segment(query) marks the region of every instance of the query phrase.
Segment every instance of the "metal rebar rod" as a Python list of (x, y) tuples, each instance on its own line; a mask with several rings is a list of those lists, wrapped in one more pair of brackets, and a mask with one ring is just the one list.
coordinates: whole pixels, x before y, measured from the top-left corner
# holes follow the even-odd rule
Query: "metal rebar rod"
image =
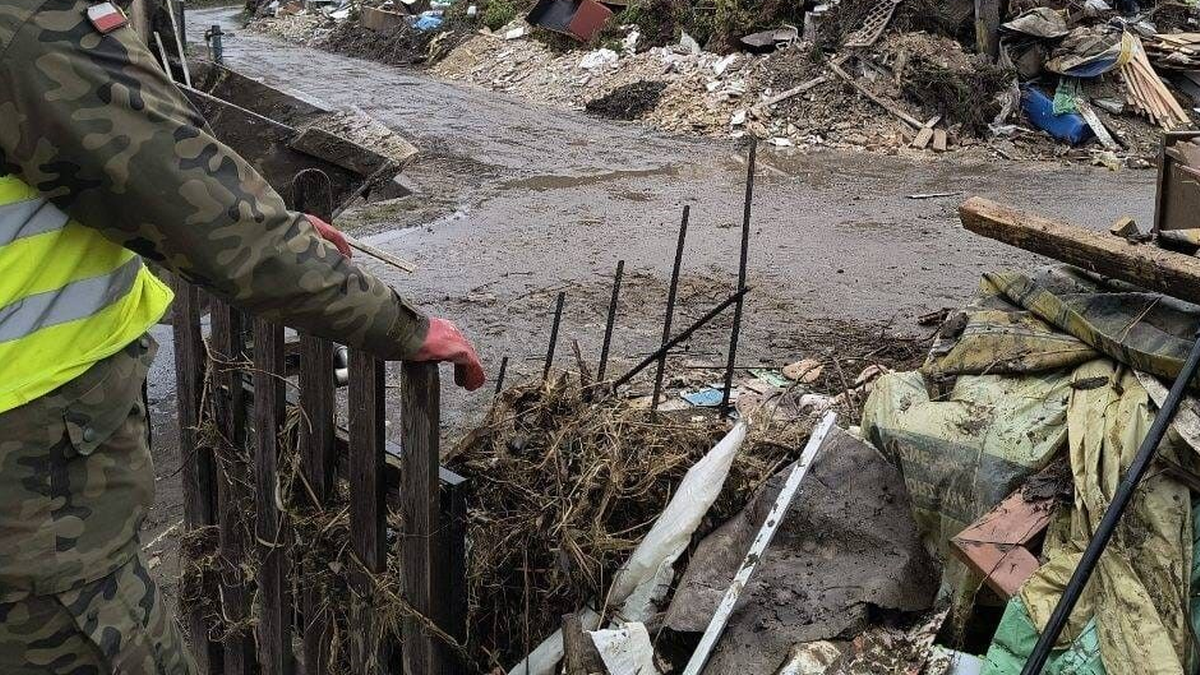
[[(666, 311), (663, 327), (663, 332), (661, 344), (667, 343), (670, 338), (673, 317), (677, 295), (678, 284), (680, 276), (690, 212), (690, 206), (685, 205), (683, 209), (676, 249), (672, 274), (668, 291)], [(663, 351), (658, 360), (651, 406), (652, 412), (656, 412), (664, 378), (667, 352)]]
[(651, 353), (635, 366), (612, 383), (614, 389), (626, 383), (649, 365), (657, 361), (660, 355), (668, 351), (689, 338), (695, 331), (702, 327), (722, 312), (745, 296), (754, 287), (747, 287), (734, 293), (668, 342)]
[(503, 389), (503, 386), (509, 361), (509, 357), (505, 355), (502, 359), (496, 381), (495, 393), (496, 395), (500, 394)]
[(559, 292), (556, 302), (556, 306), (549, 344), (545, 361), (543, 376), (543, 381), (548, 379), (554, 359), (559, 332), (561, 318), (565, 300), (565, 292)]
[(618, 302), (625, 264), (625, 260), (619, 260), (615, 273), (604, 338), (597, 373), (597, 381), (602, 382), (605, 375), (618, 306)]
[(1064, 591), (1023, 668), (1022, 675), (1040, 675), (1048, 657), (1114, 532), (1117, 525), (1149, 467), (1161, 441), (1178, 411), (1188, 386), (1192, 382), (1200, 364), (1200, 336), (1198, 336), (1185, 363), (1176, 379), (1133, 460), (1118, 486), (1113, 498), (1066, 586)]
[[(746, 288), (747, 276), (749, 242), (756, 161), (757, 140), (752, 138), (747, 159), (747, 171), (739, 267), (738, 290)], [(736, 305), (731, 333), (722, 399), (720, 406), (720, 414), (723, 418), (728, 414), (738, 345), (744, 304), (744, 300), (739, 300)]]

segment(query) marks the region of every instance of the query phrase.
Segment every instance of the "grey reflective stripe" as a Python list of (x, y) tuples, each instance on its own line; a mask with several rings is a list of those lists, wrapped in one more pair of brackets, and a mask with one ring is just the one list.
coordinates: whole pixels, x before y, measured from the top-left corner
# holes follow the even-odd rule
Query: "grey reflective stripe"
[(0, 248), (18, 239), (61, 229), (65, 226), (69, 219), (65, 213), (43, 198), (37, 198), (8, 204), (0, 205)]
[(101, 276), (75, 281), (61, 288), (32, 295), (0, 307), (0, 343), (21, 338), (37, 330), (90, 316), (119, 300), (130, 291), (142, 266), (141, 259), (135, 256), (112, 272)]

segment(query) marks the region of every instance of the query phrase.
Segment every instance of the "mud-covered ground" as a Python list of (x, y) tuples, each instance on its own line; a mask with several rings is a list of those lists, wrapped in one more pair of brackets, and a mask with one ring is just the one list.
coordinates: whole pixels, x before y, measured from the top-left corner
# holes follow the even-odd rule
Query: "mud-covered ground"
[[(292, 45), (240, 30), (233, 21), (234, 8), (190, 11), (187, 24), (197, 34), (216, 22), (225, 24), (226, 63), (250, 75), (336, 106), (355, 105), (409, 137), (423, 153), (404, 173), (416, 194), (403, 200), (357, 209), (341, 218), (338, 225), (418, 265), (417, 273), (404, 274), (363, 256), (360, 260), (430, 312), (453, 319), (473, 338), (492, 373), (505, 355), (511, 358), (509, 378), (541, 373), (556, 292), (567, 292), (558, 362), (568, 365), (574, 338), (593, 361), (599, 350), (613, 269), (620, 258), (626, 261), (625, 290), (614, 341), (615, 372), (651, 350), (658, 342), (681, 207), (693, 207), (677, 327), (714, 305), (735, 286), (745, 168), (741, 149), (731, 141), (671, 137), (631, 124), (536, 107), (505, 95), (436, 81), (422, 74)], [(961, 200), (974, 193), (1100, 229), (1126, 214), (1148, 227), (1152, 213), (1154, 172), (1040, 164), (992, 164), (943, 155), (914, 160), (863, 153), (796, 154), (764, 146), (760, 149), (750, 247), (749, 295), (739, 357), (743, 365), (782, 365), (803, 357), (840, 353), (893, 363), (910, 359), (929, 329), (917, 326), (916, 316), (967, 300), (984, 269), (1037, 266), (1040, 259), (962, 231), (954, 211)], [(145, 535), (147, 543), (170, 529), (181, 517), (169, 330), (158, 331), (164, 344), (150, 382), (160, 494)], [(448, 385), (444, 397), (446, 447), (485, 410), (491, 389), (467, 397)], [(699, 334), (677, 363), (721, 361), (728, 319)], [(177, 568), (170, 531), (149, 548), (168, 593)], [(954, 193), (947, 198), (910, 199), (918, 193)]]

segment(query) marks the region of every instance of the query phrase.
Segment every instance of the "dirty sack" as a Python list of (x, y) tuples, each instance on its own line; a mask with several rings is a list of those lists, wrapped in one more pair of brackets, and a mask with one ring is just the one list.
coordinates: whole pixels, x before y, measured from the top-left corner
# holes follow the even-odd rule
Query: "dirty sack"
[[(873, 607), (912, 613), (929, 609), (938, 585), (939, 570), (924, 550), (910, 512), (908, 497), (899, 473), (872, 447), (844, 431), (833, 429), (767, 552), (741, 597), (705, 671), (709, 675), (775, 673), (797, 644), (822, 640), (854, 637), (870, 625)], [(790, 466), (773, 476), (741, 512), (710, 535), (698, 546), (668, 608), (664, 626), (676, 632), (703, 633), (790, 471)]]
[[(970, 522), (993, 504), (1066, 444), (1077, 494), (1071, 510), (1052, 527), (1043, 549), (1044, 566), (1021, 588), (1018, 607), (1010, 604), (996, 644), (1020, 644), (1020, 609), (1033, 627), (1043, 627), (1124, 470), (1153, 420), (1153, 403), (1129, 365), (1170, 377), (1177, 371), (1200, 319), (1200, 308), (1121, 284), (1105, 283), (1079, 270), (1059, 266), (1029, 276), (1011, 272), (986, 274), (977, 299), (956, 319), (949, 322), (922, 371), (882, 377), (864, 408), (863, 432), (900, 465), (927, 542), (940, 552), (957, 521)], [(1093, 619), (1099, 652), (1110, 673), (1189, 673), (1191, 642), (1188, 608), (1193, 543), (1189, 493), (1182, 483), (1160, 469), (1145, 480), (1057, 646), (1087, 652), (1087, 627)], [(1191, 454), (1173, 434), (1159, 452), (1173, 463), (1190, 465)], [(961, 569), (948, 565), (947, 578), (958, 583), (968, 580)], [(930, 396), (930, 390), (954, 379), (947, 396)], [(1013, 482), (997, 491), (996, 480)], [(993, 674), (1010, 672), (994, 664)]]

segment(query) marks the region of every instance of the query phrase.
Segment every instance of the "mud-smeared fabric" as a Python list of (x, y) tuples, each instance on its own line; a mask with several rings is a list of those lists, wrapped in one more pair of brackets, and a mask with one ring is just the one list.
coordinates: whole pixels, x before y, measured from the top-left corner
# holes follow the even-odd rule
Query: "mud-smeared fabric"
[[(1115, 673), (1191, 674), (1192, 640), (1189, 603), (1193, 540), (1190, 494), (1187, 487), (1159, 469), (1144, 477), (1069, 621), (1059, 645), (1065, 647), (1080, 634), (1094, 616), (1105, 669)], [(1077, 368), (1068, 413), (1068, 437), (1075, 492), (1069, 527), (1047, 539), (1043, 555), (1047, 561), (1022, 588), (1019, 594), (1036, 627), (1044, 626), (1114, 495), (1118, 485), (1153, 421), (1153, 404), (1133, 373), (1104, 358)], [(1168, 439), (1159, 447), (1159, 454), (1174, 455), (1181, 451)]]
[(137, 531), (154, 497), (154, 476), (147, 440), (147, 412), (141, 398), (142, 384), (157, 347), (148, 335), (113, 356), (101, 361), (75, 380), (30, 403), (0, 415), (0, 603), (31, 595), (51, 595), (109, 575), (128, 562), (138, 549)]
[(862, 426), (864, 436), (901, 468), (917, 522), (928, 546), (943, 560), (949, 560), (949, 540), (991, 509), (1029, 477), (1047, 466), (1066, 443), (1066, 415), (1070, 392), (1070, 370), (1026, 375), (984, 375), (959, 377), (947, 395), (931, 395), (931, 386), (920, 372), (892, 373), (878, 379), (864, 407)]
[(1026, 373), (1076, 366), (1101, 354), (1140, 371), (1171, 379), (1178, 373), (1200, 327), (1200, 307), (1114, 281), (1104, 281), (1075, 268), (1057, 265), (1028, 274), (1013, 272), (991, 272), (984, 274), (976, 297), (964, 310), (966, 327), (941, 337), (922, 371), (931, 376), (991, 373)]
[(164, 609), (161, 595), (140, 554), (111, 573), (76, 589), (59, 594), (30, 596), (18, 601), (0, 604), (0, 671), (6, 675), (192, 675), (197, 672), (177, 624)]
[[(863, 432), (900, 466), (929, 545), (941, 552), (952, 535), (991, 507), (1062, 450), (1069, 453), (1076, 493), (1074, 502), (1047, 535), (1043, 554), (1046, 564), (1020, 589), (1021, 608), (1036, 631), (1043, 627), (1150, 424), (1156, 409), (1133, 369), (1171, 378), (1177, 371), (1200, 319), (1200, 308), (1118, 284), (1102, 282), (1078, 270), (1059, 267), (1028, 275), (1008, 272), (986, 274), (979, 295), (966, 312), (962, 326), (949, 325), (922, 371), (882, 377), (864, 408)], [(1184, 675), (1194, 666), (1190, 611), (1193, 534), (1189, 492), (1159, 461), (1144, 480), (1072, 618), (1059, 647), (1067, 648), (1093, 627), (1102, 661), (1108, 672)], [(949, 564), (945, 584), (958, 600), (973, 598), (980, 582), (959, 565)], [(1178, 434), (1170, 434), (1158, 451), (1173, 467), (1192, 466), (1195, 452), (1184, 447)], [(1060, 672), (1093, 672), (1084, 658), (1077, 669)]]
[(0, 173), (16, 174), (80, 223), (191, 281), (204, 285), (220, 297), (264, 317), (373, 352), (384, 359), (400, 359), (417, 351), (427, 331), (427, 320), (386, 285), (347, 260), (319, 236), (305, 217), (289, 210), (255, 170), (207, 131), (204, 121), (169, 80), (129, 26), (101, 35), (86, 18), (87, 0), (0, 0)]

